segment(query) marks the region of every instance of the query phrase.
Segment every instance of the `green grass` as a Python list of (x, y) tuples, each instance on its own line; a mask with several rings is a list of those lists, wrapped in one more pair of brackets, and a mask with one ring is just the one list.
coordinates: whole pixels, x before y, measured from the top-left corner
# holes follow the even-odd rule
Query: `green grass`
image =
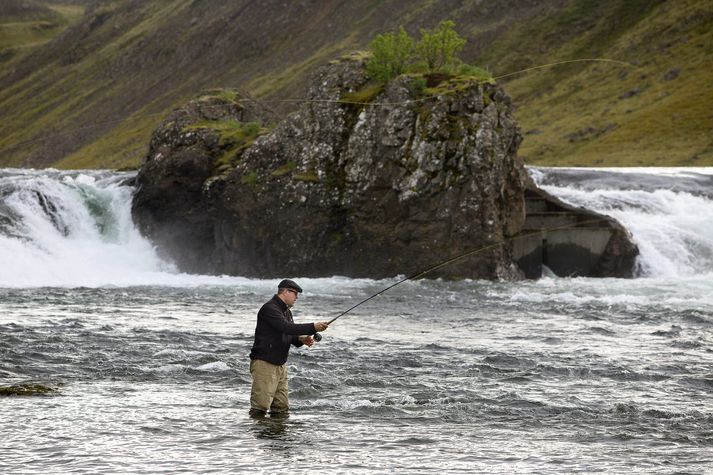
[(153, 130), (157, 125), (158, 120), (156, 116), (135, 116), (119, 122), (110, 134), (102, 135), (99, 139), (77, 150), (58, 162), (54, 166), (61, 169), (73, 169), (96, 168), (99, 163), (101, 168), (138, 168), (142, 160), (147, 154), (150, 137)]
[(364, 105), (373, 102), (376, 97), (384, 90), (385, 84), (381, 83), (367, 83), (365, 86), (358, 90), (350, 93), (344, 93), (339, 100), (346, 104)]
[[(614, 24), (605, 26), (601, 21), (579, 38), (570, 36), (552, 58), (534, 54), (535, 61), (544, 63), (597, 55), (637, 64), (630, 67), (611, 63), (575, 63), (530, 72), (511, 79), (505, 85), (518, 106), (516, 116), (526, 134), (519, 153), (530, 164), (564, 166), (713, 166), (711, 143), (713, 124), (710, 107), (713, 102), (713, 55), (705, 48), (713, 39), (713, 16), (703, 13), (705, 2), (685, 1), (678, 2), (636, 4), (619, 1), (619, 8), (607, 12)], [(585, 135), (572, 141), (573, 136), (590, 129), (607, 132)], [(677, 79), (664, 80), (666, 73), (675, 69), (680, 70)], [(584, 3), (576, 3), (569, 15), (581, 14)], [(545, 32), (562, 25), (539, 25)], [(534, 37), (532, 42), (542, 45), (543, 37)], [(511, 38), (522, 38), (522, 32), (514, 31)], [(671, 25), (687, 25), (678, 31)], [(639, 90), (627, 98), (627, 93)]]
[(241, 97), (239, 92), (233, 89), (218, 88), (220, 89), (210, 89), (205, 92), (199, 99), (204, 101), (208, 100), (217, 99), (236, 104), (240, 104)]
[[(271, 106), (281, 110), (293, 110), (297, 108), (301, 99), (299, 92), (306, 89), (306, 82), (309, 76), (316, 68), (330, 62), (341, 60), (359, 60), (362, 56), (362, 52), (346, 53), (354, 49), (358, 42), (358, 30), (351, 30), (337, 40), (319, 46), (307, 57), (299, 61), (282, 64), (267, 72), (260, 72), (248, 80), (244, 87), (252, 96), (266, 101)], [(278, 56), (282, 56), (283, 50), (289, 47), (295, 40), (289, 38), (282, 44), (275, 44), (271, 51)], [(315, 29), (319, 25), (313, 25)]]
[[(477, 1), (464, 0), (455, 11), (445, 10), (440, 2), (417, 0), (392, 21), (403, 24), (413, 32), (450, 14), (460, 32), (471, 36), (485, 32), (486, 43), (476, 43), (463, 57), (488, 69), (451, 70), (452, 80), (427, 91), (423, 84), (412, 80), (413, 92), (435, 94), (456, 92), (470, 80), (486, 80), (535, 66), (588, 57), (601, 57), (636, 63), (635, 68), (609, 63), (571, 63), (514, 75), (501, 80), (516, 104), (516, 117), (525, 133), (520, 155), (529, 163), (543, 165), (713, 165), (713, 118), (710, 111), (713, 100), (713, 10), (711, 0), (610, 0), (599, 2), (574, 0), (557, 9), (547, 2), (535, 16), (519, 22), (504, 15), (497, 25), (477, 16)], [(207, 87), (229, 84), (249, 92), (280, 112), (297, 109), (303, 96), (308, 75), (317, 67), (331, 61), (365, 59), (361, 52), (347, 59), (345, 52), (365, 46), (374, 35), (389, 29), (382, 21), (383, 10), (376, 3), (369, 8), (373, 16), (338, 34), (323, 28), (323, 22), (276, 37), (258, 56), (221, 58), (213, 67), (185, 74), (182, 68), (154, 69), (152, 55), (135, 65), (132, 60), (147, 52), (135, 45), (163, 38), (157, 31), (176, 31), (176, 25), (186, 25), (180, 13), (194, 8), (191, 0), (137, 2), (134, 9), (125, 9), (126, 2), (104, 2), (101, 12), (118, 12), (84, 36), (74, 52), (63, 48), (21, 80), (4, 84), (0, 91), (0, 163), (4, 166), (27, 165), (26, 158), (62, 149), (63, 158), (47, 165), (66, 167), (114, 167), (137, 166), (145, 154), (150, 136), (164, 115)], [(4, 74), (55, 43), (51, 41), (79, 19), (84, 9), (72, 4), (54, 6), (55, 15), (8, 20), (0, 26), (0, 65)], [(325, 6), (319, 9), (320, 21), (332, 21), (347, 10)], [(202, 25), (191, 25), (161, 51), (179, 50), (181, 40)], [(360, 99), (373, 100), (375, 90), (362, 90)], [(679, 77), (666, 81), (663, 77), (676, 68)], [(472, 25), (458, 18), (473, 18)], [(639, 88), (638, 94), (621, 97)], [(293, 45), (303, 40), (300, 50)]]
[(12, 18), (0, 23), (0, 64), (14, 58), (19, 55), (24, 54), (54, 38), (79, 19), (84, 12), (84, 7), (80, 5), (68, 4), (60, 4), (56, 5), (49, 5), (49, 8), (27, 18)]

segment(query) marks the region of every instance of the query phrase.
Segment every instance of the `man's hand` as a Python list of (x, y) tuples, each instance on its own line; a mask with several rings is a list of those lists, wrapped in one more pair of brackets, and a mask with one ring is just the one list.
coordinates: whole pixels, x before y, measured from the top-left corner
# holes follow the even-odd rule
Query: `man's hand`
[(329, 323), (327, 322), (314, 322), (313, 325), (316, 332), (321, 332), (327, 329), (329, 325)]
[(309, 347), (311, 347), (314, 343), (314, 339), (311, 337), (313, 336), (299, 336), (299, 340), (305, 345)]

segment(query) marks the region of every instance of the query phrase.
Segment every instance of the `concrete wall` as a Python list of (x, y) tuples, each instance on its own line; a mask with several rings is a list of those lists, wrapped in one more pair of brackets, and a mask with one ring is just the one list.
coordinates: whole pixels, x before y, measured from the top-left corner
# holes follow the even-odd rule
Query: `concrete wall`
[[(543, 266), (546, 266), (558, 276), (592, 276), (597, 272), (601, 273), (603, 259), (613, 257), (606, 254), (618, 246), (611, 246), (611, 240), (621, 240), (623, 227), (612, 218), (595, 213), (585, 209), (572, 207), (536, 188), (531, 188), (526, 194), (526, 219), (520, 234), (512, 240), (512, 256), (527, 278), (538, 278), (542, 276)], [(627, 265), (634, 260), (628, 257), (620, 260), (622, 265)], [(612, 275), (628, 274), (619, 270), (612, 270)], [(632, 249), (638, 254), (636, 246), (631, 243)]]

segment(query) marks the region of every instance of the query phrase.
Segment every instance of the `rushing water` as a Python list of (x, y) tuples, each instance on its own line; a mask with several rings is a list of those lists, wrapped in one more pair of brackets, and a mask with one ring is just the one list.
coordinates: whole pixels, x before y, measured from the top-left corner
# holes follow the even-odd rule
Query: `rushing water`
[[(131, 188), (122, 184), (128, 175), (104, 172), (0, 171), (0, 387), (34, 382), (58, 389), (53, 395), (0, 398), (0, 473), (178, 473), (253, 472), (420, 473), (713, 473), (713, 170), (532, 170), (537, 181), (560, 198), (613, 215), (629, 228), (641, 250), (639, 279), (546, 278), (528, 282), (442, 281), (425, 280), (404, 283), (339, 320), (313, 349), (293, 349), (289, 361), (292, 415), (287, 419), (251, 420), (247, 415), (250, 383), (247, 358), (258, 307), (271, 296), (278, 281), (179, 274), (137, 233), (130, 219)], [(339, 278), (303, 279), (293, 275), (305, 289), (295, 309), (296, 321), (325, 320), (396, 281)]]

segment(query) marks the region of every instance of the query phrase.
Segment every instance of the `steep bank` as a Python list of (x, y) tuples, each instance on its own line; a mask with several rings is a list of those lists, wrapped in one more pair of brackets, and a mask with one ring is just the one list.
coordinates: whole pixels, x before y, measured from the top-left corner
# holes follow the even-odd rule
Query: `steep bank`
[[(512, 238), (522, 231), (526, 219), (525, 190), (530, 181), (516, 153), (522, 136), (512, 114), (512, 102), (499, 85), (470, 77), (446, 78), (434, 87), (425, 89), (421, 77), (402, 76), (384, 86), (370, 84), (360, 58), (348, 57), (319, 69), (311, 79), (307, 99), (297, 111), (268, 132), (265, 128), (271, 114), (246, 97), (212, 98), (210, 103), (220, 112), (219, 121), (210, 123), (199, 100), (175, 112), (154, 134), (149, 154), (137, 177), (138, 188), (132, 212), (139, 226), (181, 269), (192, 272), (258, 276), (300, 275), (305, 276), (338, 275), (380, 277), (415, 272), (453, 255), (504, 242), (432, 274), (455, 278), (519, 278), (524, 275), (514, 256)], [(630, 275), (636, 247), (631, 244), (625, 257), (602, 251), (597, 257), (615, 261), (601, 275)], [(260, 132), (246, 140), (244, 132), (250, 123)], [(225, 129), (239, 130), (240, 144)], [(628, 240), (626, 233), (612, 233), (612, 239)]]

